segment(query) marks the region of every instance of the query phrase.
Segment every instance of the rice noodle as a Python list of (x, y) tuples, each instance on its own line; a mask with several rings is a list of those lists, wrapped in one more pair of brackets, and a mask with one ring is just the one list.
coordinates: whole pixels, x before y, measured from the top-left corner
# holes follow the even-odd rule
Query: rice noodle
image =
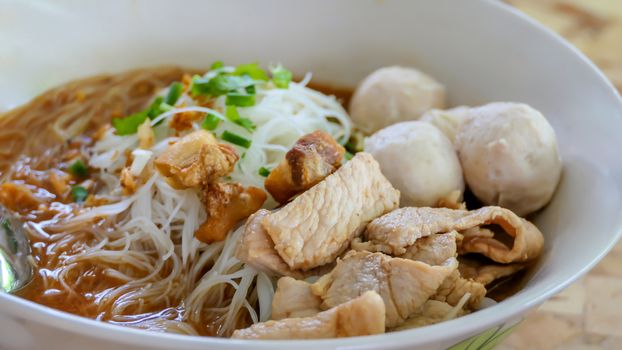
[[(197, 189), (176, 190), (154, 169), (153, 160), (188, 130), (180, 135), (168, 127), (167, 120), (182, 112), (212, 113), (225, 121), (225, 97), (221, 96), (208, 108), (200, 105), (189, 95), (183, 94), (173, 109), (160, 115), (151, 122), (155, 136), (155, 143), (150, 149), (136, 151), (139, 141), (137, 135), (118, 136), (110, 127), (92, 147), (83, 151), (91, 168), (96, 169), (97, 196), (109, 200), (109, 204), (85, 208), (41, 222), (29, 224), (31, 235), (51, 242), (46, 253), (50, 260), (44, 262), (49, 271), (40, 276), (44, 287), (59, 285), (56, 297), (76, 301), (77, 313), (117, 324), (153, 330), (190, 334), (208, 334), (227, 336), (240, 326), (269, 319), (275, 283), (267, 276), (240, 262), (235, 256), (237, 240), (244, 228), (239, 227), (222, 242), (206, 244), (194, 239), (194, 233), (207, 217)], [(277, 89), (270, 83), (257, 84), (256, 105), (238, 109), (240, 116), (251, 120), (257, 126), (253, 133), (232, 122), (222, 122), (214, 132), (218, 136), (226, 129), (252, 141), (248, 149), (234, 146), (241, 157), (231, 175), (230, 181), (263, 188), (264, 178), (258, 174), (259, 167), (275, 167), (297, 139), (304, 134), (320, 129), (344, 143), (349, 137), (352, 128), (348, 116), (337, 100), (306, 87), (312, 75), (307, 74), (301, 83), (291, 82), (288, 89)], [(157, 79), (142, 72), (136, 76), (129, 76), (124, 83), (118, 78), (103, 91), (80, 85), (81, 93), (106, 102), (106, 107), (119, 105), (123, 115), (140, 108), (130, 96), (137, 86), (150, 86), (151, 96), (163, 96), (168, 92)], [(87, 126), (93, 127), (99, 109), (88, 101), (85, 105), (69, 109), (61, 107), (51, 126), (56, 138), (65, 141), (83, 133)], [(125, 195), (121, 190), (119, 173), (128, 163), (127, 156), (133, 152), (135, 160), (131, 163), (133, 175), (147, 174), (140, 188), (132, 195)], [(25, 140), (15, 138), (14, 150), (20, 147), (23, 153), (40, 153), (28, 151)], [(89, 303), (79, 302), (85, 288), (94, 296)], [(107, 278), (105, 282), (89, 279), (94, 269)], [(0, 140), (11, 135), (0, 129)], [(264, 206), (270, 208), (276, 205), (270, 198)], [(150, 102), (143, 96), (140, 100), (143, 107)], [(199, 129), (200, 120), (193, 125), (193, 129)], [(233, 67), (223, 67), (224, 71), (232, 71)], [(108, 84), (108, 80), (102, 78), (100, 84)]]

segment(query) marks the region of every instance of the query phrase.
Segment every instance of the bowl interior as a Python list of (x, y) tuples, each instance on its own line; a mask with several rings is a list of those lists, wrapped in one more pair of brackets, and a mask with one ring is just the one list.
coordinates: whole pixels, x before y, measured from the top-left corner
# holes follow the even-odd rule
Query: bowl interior
[[(60, 1), (54, 4), (41, 2), (10, 2), (0, 16), (0, 77), (0, 110), (18, 105), (45, 89), (71, 79), (94, 74), (162, 64), (174, 64), (202, 68), (218, 58), (232, 64), (245, 62), (282, 63), (300, 74), (311, 71), (316, 81), (351, 87), (374, 68), (394, 64), (412, 65), (429, 73), (447, 86), (451, 105), (476, 105), (493, 101), (514, 101), (527, 103), (543, 112), (555, 129), (564, 163), (563, 179), (551, 204), (534, 218), (546, 237), (545, 252), (529, 281), (519, 293), (494, 307), (457, 320), (427, 328), (385, 336), (383, 344), (417, 344), (442, 338), (444, 334), (466, 334), (493, 324), (539, 303), (584, 272), (606, 253), (619, 236), (622, 225), (621, 204), (622, 162), (617, 161), (622, 144), (622, 109), (619, 97), (603, 76), (585, 58), (554, 35), (495, 1), (456, 2), (449, 0), (425, 1), (388, 0), (291, 2), (286, 0), (250, 1), (188, 1), (178, 5), (164, 0), (105, 3)], [(364, 340), (339, 340), (330, 344), (369, 345)]]

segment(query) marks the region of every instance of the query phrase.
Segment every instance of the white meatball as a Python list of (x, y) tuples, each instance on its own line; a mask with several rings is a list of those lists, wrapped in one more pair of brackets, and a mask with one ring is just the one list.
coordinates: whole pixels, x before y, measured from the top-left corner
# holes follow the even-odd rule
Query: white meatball
[(434, 109), (428, 111), (423, 114), (420, 120), (429, 122), (441, 130), (449, 139), (453, 144), (459, 131), (459, 130), (466, 121), (470, 108), (465, 106), (461, 106), (446, 110)]
[(440, 130), (430, 123), (419, 121), (410, 121), (395, 124), (380, 130), (365, 140), (365, 151), (371, 153), (379, 163), (383, 173), (388, 179), (401, 193), (401, 206), (436, 206), (439, 200), (446, 197), (455, 191), (463, 192), (464, 184), (460, 164), (451, 142), (447, 138)]
[(386, 126), (402, 121), (419, 119), (424, 112), (433, 108), (444, 108), (446, 95), (444, 86), (429, 76), (415, 69), (396, 66), (391, 66), (378, 69), (366, 77), (357, 87), (350, 102), (349, 111), (352, 119), (361, 130), (370, 134)]
[(464, 172), (466, 183), (478, 199), (488, 205), (496, 205), (507, 208), (522, 216), (529, 214), (541, 208), (549, 202), (560, 179), (562, 166), (558, 151), (555, 133), (551, 126), (540, 112), (525, 104), (511, 103), (493, 103), (479, 107), (470, 109), (468, 120), (462, 127), (455, 143)]

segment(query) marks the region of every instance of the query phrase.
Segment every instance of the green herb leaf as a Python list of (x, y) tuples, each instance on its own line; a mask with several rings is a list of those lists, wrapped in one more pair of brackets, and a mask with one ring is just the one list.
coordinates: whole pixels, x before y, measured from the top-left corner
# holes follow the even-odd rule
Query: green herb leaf
[(277, 88), (287, 89), (292, 79), (292, 73), (280, 65), (271, 70), (272, 76), (272, 80)]
[(223, 95), (231, 91), (236, 91), (242, 88), (246, 88), (248, 86), (254, 85), (254, 80), (248, 76), (237, 76), (224, 74), (220, 74), (208, 80), (202, 77), (198, 76), (193, 77), (193, 82), (191, 88), (191, 94), (196, 95), (208, 95), (216, 97)]
[(228, 106), (248, 107), (253, 106), (255, 103), (255, 97), (256, 96), (252, 95), (237, 93), (228, 93), (226, 97), (226, 102), (224, 103)]
[(146, 112), (150, 119), (154, 119), (155, 118), (163, 112), (161, 109), (161, 105), (162, 105), (164, 101), (163, 97), (159, 96), (151, 103)]
[(82, 186), (73, 186), (71, 189), (71, 194), (74, 201), (78, 203), (84, 202), (88, 196), (88, 192), (87, 189)]
[(226, 130), (222, 133), (221, 138), (222, 140), (226, 141), (244, 148), (249, 148), (251, 144), (251, 140), (249, 140), (239, 135), (228, 131)]
[(112, 124), (116, 131), (116, 134), (121, 136), (135, 134), (139, 126), (149, 117), (147, 111), (142, 111), (123, 118), (112, 118)]
[(167, 105), (174, 106), (178, 100), (182, 93), (183, 89), (183, 85), (179, 82), (174, 82), (169, 88), (168, 94), (164, 100), (164, 101)]
[(218, 60), (214, 62), (213, 62), (209, 69), (210, 70), (214, 70), (225, 67), (224, 66), (224, 63), (222, 61)]
[(242, 64), (236, 67), (234, 72), (231, 74), (241, 76), (246, 75), (253, 79), (267, 81), (268, 77), (267, 73), (256, 63), (251, 63), (247, 64)]
[(346, 160), (350, 160), (352, 159), (354, 155), (351, 153), (347, 151), (346, 151), (344, 155)]
[(202, 128), (208, 130), (215, 130), (218, 126), (220, 124), (221, 120), (219, 117), (212, 113), (208, 113), (202, 122), (201, 125)]
[(228, 105), (226, 108), (225, 115), (228, 120), (235, 122), (240, 119), (240, 117), (236, 107), (235, 106)]
[(81, 159), (79, 159), (69, 166), (69, 170), (74, 176), (79, 177), (86, 177), (88, 174), (88, 169), (87, 167)]
[(268, 169), (264, 167), (260, 167), (258, 171), (258, 174), (263, 177), (268, 177), (270, 175), (271, 171)]
[(253, 132), (256, 128), (256, 126), (250, 119), (246, 118), (240, 118), (234, 122), (247, 130), (249, 132)]

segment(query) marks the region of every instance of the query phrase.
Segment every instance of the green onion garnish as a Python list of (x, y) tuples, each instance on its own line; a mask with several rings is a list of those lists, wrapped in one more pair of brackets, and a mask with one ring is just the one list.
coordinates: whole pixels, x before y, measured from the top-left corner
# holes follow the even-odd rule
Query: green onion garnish
[(242, 64), (236, 67), (235, 72), (234, 70), (233, 75), (243, 76), (244, 75), (248, 76), (253, 79), (257, 80), (261, 80), (265, 81), (269, 79), (265, 71), (256, 63), (250, 63), (248, 64)]
[(201, 125), (202, 128), (208, 130), (215, 130), (218, 126), (220, 124), (221, 120), (219, 117), (212, 113), (208, 113), (202, 122)]
[(224, 66), (224, 63), (222, 61), (218, 60), (214, 62), (213, 62), (209, 69), (210, 70), (214, 70), (225, 67)]
[(256, 128), (255, 124), (249, 119), (247, 118), (240, 118), (234, 122), (247, 130), (249, 132), (253, 132)]
[(236, 107), (234, 106), (226, 106), (225, 116), (231, 121), (235, 122), (240, 119), (240, 117)]
[(79, 159), (69, 166), (69, 170), (74, 176), (79, 177), (84, 177), (88, 175), (88, 169), (84, 163), (81, 159)]
[(246, 93), (250, 95), (252, 95), (256, 94), (256, 89), (254, 85), (250, 85), (252, 86), (247, 86), (245, 89)]
[(164, 101), (163, 97), (159, 96), (152, 102), (148, 108), (147, 113), (150, 119), (153, 119), (163, 112), (161, 109), (161, 105), (162, 105)]
[(233, 106), (226, 106), (226, 110), (225, 115), (227, 119), (244, 128), (249, 132), (253, 132), (256, 128), (255, 124), (251, 120), (247, 118), (241, 118), (237, 109), (237, 107)]
[(253, 79), (247, 76), (236, 76), (224, 74), (220, 74), (208, 80), (200, 76), (193, 77), (193, 82), (191, 88), (191, 94), (196, 95), (208, 95), (216, 97), (223, 95), (231, 91), (237, 91), (238, 89), (245, 88), (254, 84), (255, 83)]
[(142, 111), (123, 118), (112, 118), (112, 124), (116, 131), (116, 134), (121, 136), (135, 134), (138, 128), (148, 117), (147, 111)]
[(228, 131), (226, 130), (222, 133), (221, 138), (222, 140), (226, 141), (244, 148), (249, 148), (251, 144), (251, 140), (249, 140), (239, 135)]
[(255, 97), (256, 96), (252, 95), (237, 93), (228, 93), (227, 95), (225, 104), (228, 106), (232, 106), (245, 107), (253, 106), (255, 103)]
[(258, 171), (258, 174), (263, 177), (267, 177), (269, 176), (271, 171), (268, 169), (264, 167), (260, 167)]
[(171, 106), (174, 106), (181, 95), (183, 90), (183, 85), (179, 82), (174, 82), (170, 87), (167, 95), (165, 99), (164, 100), (165, 103)]
[(346, 151), (344, 155), (346, 160), (350, 160), (352, 159), (354, 155), (351, 153), (347, 151)]
[(88, 197), (88, 193), (87, 189), (82, 186), (73, 186), (71, 189), (71, 194), (74, 201), (79, 203), (84, 202), (87, 197)]
[(276, 87), (278, 88), (287, 89), (291, 80), (292, 80), (292, 72), (279, 65), (275, 68), (271, 70), (272, 76), (272, 80)]

